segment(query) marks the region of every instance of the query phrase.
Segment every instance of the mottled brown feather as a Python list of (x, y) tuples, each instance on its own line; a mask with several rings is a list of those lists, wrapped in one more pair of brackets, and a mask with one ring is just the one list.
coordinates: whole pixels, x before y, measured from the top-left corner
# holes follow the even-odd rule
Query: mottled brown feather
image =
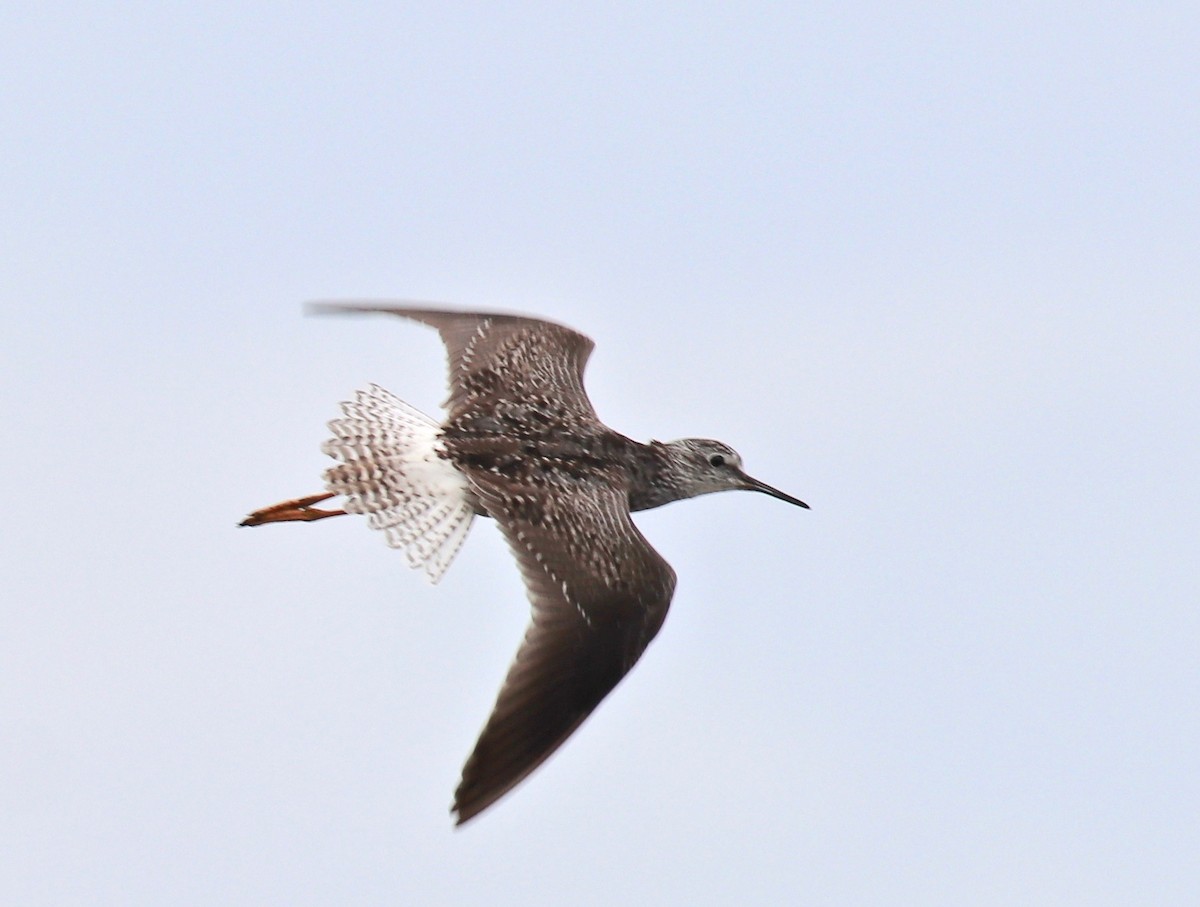
[(407, 306), (364, 302), (343, 304), (315, 303), (309, 309), (322, 312), (369, 312), (391, 314), (414, 320), (437, 329), (446, 347), (449, 361), (450, 396), (446, 402), (448, 426), (461, 421), (464, 416), (488, 416), (491, 402), (520, 407), (539, 401), (555, 403), (556, 426), (564, 432), (584, 425), (597, 429), (603, 428), (583, 387), (583, 373), (594, 344), (590, 338), (565, 326), (543, 320), (513, 314), (454, 312)]

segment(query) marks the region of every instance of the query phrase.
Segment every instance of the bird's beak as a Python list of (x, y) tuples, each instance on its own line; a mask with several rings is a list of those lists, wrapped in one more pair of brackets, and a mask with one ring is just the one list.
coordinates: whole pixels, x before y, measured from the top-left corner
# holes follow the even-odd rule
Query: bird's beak
[(808, 505), (802, 501), (783, 492), (763, 482), (743, 473), (742, 478), (745, 484), (742, 486), (747, 490), (758, 491), (794, 505), (807, 509), (810, 509)]

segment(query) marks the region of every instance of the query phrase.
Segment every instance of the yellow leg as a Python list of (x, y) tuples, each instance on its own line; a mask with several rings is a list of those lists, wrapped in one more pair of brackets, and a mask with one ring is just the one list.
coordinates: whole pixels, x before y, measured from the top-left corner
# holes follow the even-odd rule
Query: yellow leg
[(323, 493), (286, 501), (254, 511), (241, 522), (239, 526), (256, 526), (271, 522), (300, 521), (308, 522), (345, 514), (345, 510), (324, 510), (313, 508), (313, 504), (335, 497), (332, 493)]

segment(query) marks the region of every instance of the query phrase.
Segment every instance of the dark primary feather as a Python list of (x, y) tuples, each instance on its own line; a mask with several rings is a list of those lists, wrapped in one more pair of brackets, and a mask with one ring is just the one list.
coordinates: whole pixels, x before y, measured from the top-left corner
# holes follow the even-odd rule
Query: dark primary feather
[(487, 723), (464, 769), (453, 806), (460, 824), (482, 811), (523, 779), (559, 747), (628, 672), (662, 626), (675, 586), (675, 572), (646, 541), (629, 518), (626, 493), (617, 474), (583, 483), (553, 476), (551, 491), (512, 485), (511, 481), (486, 474), (469, 476), (478, 495), (498, 522), (520, 566), (533, 608), (533, 618)]

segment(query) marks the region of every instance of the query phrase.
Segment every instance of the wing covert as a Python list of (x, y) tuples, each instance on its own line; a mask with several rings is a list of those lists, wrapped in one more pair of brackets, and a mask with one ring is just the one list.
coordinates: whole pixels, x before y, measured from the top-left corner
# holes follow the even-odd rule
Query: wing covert
[(583, 372), (594, 345), (589, 337), (557, 323), (513, 314), (461, 312), (364, 301), (360, 303), (316, 303), (310, 307), (317, 312), (376, 312), (401, 316), (436, 328), (448, 352), (449, 370), (448, 424), (472, 412), (482, 412), (493, 405), (520, 402), (548, 409), (565, 424), (600, 424), (583, 387)]

